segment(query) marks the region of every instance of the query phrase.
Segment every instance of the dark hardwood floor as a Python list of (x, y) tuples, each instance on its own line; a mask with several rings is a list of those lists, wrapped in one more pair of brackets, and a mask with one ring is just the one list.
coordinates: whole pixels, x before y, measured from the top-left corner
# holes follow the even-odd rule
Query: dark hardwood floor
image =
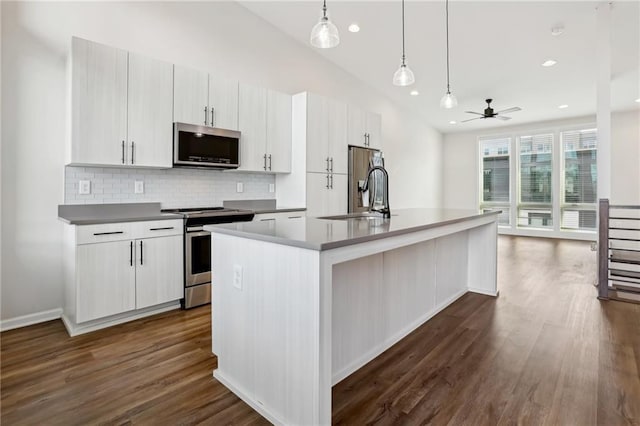
[[(379, 357), (333, 388), (333, 423), (346, 425), (379, 424), (491, 425), (498, 424), (619, 425), (640, 424), (640, 305), (597, 301), (594, 287), (596, 258), (588, 243), (528, 238), (499, 237), (499, 295), (498, 299), (469, 293)], [(210, 354), (210, 311), (208, 307), (187, 311), (175, 311), (69, 339), (60, 320), (6, 332), (0, 335), (1, 353), (1, 421), (3, 425), (170, 424), (266, 424), (262, 418), (210, 376), (217, 359)]]

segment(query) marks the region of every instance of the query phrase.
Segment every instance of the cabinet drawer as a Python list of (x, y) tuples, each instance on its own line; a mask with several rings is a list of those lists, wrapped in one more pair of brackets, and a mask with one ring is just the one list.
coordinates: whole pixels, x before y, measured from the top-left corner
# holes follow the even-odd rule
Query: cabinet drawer
[(294, 211), (290, 212), (282, 212), (274, 213), (256, 214), (254, 217), (254, 221), (266, 221), (278, 219), (291, 219), (305, 217), (307, 213), (304, 211)]
[(139, 222), (132, 223), (135, 227), (136, 238), (147, 238), (176, 235), (182, 235), (184, 231), (183, 226), (183, 219), (173, 219), (171, 220), (163, 220)]
[(135, 230), (131, 222), (124, 222), (120, 223), (116, 223), (91, 225), (80, 225), (76, 227), (76, 245), (86, 244), (99, 243), (135, 239)]

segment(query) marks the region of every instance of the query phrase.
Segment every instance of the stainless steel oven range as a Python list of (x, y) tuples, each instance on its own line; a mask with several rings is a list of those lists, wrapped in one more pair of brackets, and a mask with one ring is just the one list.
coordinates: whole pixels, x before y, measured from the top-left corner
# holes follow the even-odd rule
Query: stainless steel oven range
[(250, 210), (234, 209), (219, 207), (212, 207), (208, 208), (167, 209), (162, 212), (178, 213), (183, 215), (185, 228), (184, 239), (185, 248), (184, 253), (184, 270), (185, 276), (184, 281), (185, 289), (182, 304), (183, 310), (210, 303), (211, 299), (211, 285), (212, 271), (211, 258), (211, 237), (209, 232), (203, 230), (204, 225), (238, 222), (249, 221), (253, 220), (254, 212)]

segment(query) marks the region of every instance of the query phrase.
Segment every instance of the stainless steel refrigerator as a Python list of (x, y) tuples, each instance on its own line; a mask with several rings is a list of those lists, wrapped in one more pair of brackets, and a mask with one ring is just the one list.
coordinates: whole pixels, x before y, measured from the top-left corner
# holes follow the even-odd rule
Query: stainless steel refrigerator
[(369, 182), (369, 191), (365, 192), (359, 191), (363, 184), (371, 167), (378, 165), (384, 167), (384, 159), (381, 151), (362, 147), (349, 146), (348, 195), (348, 213), (361, 212), (366, 212), (372, 207), (378, 207), (383, 205), (383, 197), (382, 172), (378, 170), (374, 171)]

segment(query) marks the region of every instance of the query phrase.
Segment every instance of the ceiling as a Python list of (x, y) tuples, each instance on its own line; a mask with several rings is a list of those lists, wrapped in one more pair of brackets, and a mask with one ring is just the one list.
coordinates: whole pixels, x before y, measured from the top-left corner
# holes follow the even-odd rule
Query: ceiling
[[(596, 75), (598, 59), (596, 52), (596, 2), (578, 1), (527, 2), (523, 1), (450, 1), (450, 41), (451, 89), (460, 102), (456, 109), (446, 110), (439, 108), (439, 101), (446, 89), (445, 10), (443, 1), (407, 1), (405, 5), (406, 17), (406, 53), (408, 62), (416, 77), (416, 83), (409, 87), (392, 86), (392, 75), (399, 65), (401, 53), (401, 2), (361, 1), (352, 2), (329, 0), (328, 7), (331, 18), (339, 28), (342, 43), (335, 49), (314, 49), (321, 55), (375, 88), (396, 102), (420, 114), (429, 124), (446, 133), (520, 124), (594, 114), (596, 109)], [(629, 110), (640, 106), (635, 100), (640, 97), (640, 1), (615, 2), (612, 11), (612, 106), (614, 110)], [(318, 1), (254, 2), (241, 1), (244, 6), (309, 48), (309, 32), (319, 17), (322, 3)], [(485, 106), (484, 98), (494, 98), (493, 108), (500, 110), (519, 105), (523, 111), (512, 113), (511, 121), (483, 120), (459, 123), (472, 116), (463, 112), (469, 110), (481, 112)], [(356, 21), (361, 28), (360, 33), (349, 33), (346, 27)], [(556, 37), (551, 34), (551, 28), (558, 25), (564, 26), (564, 32)], [(550, 58), (558, 61), (554, 67), (541, 67), (542, 62)], [(419, 90), (419, 96), (410, 96), (409, 91)], [(569, 108), (557, 109), (561, 104), (568, 104)]]

